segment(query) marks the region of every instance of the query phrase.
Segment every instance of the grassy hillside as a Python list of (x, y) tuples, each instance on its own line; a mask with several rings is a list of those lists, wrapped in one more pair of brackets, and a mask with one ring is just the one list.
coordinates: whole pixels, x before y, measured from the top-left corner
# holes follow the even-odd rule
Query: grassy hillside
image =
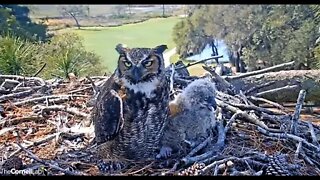
[(172, 49), (175, 45), (172, 39), (172, 34), (173, 26), (181, 19), (177, 17), (171, 17), (169, 18), (161, 18), (151, 19), (142, 23), (130, 24), (117, 27), (97, 28), (87, 28), (80, 30), (74, 29), (62, 30), (65, 31), (70, 31), (74, 32), (78, 34), (84, 38), (84, 43), (87, 49), (96, 53), (101, 56), (103, 60), (109, 71), (113, 71), (116, 66), (118, 54), (115, 50), (115, 46), (119, 43), (123, 43), (131, 47), (143, 46), (144, 47), (154, 47), (161, 44), (167, 44), (169, 49)]

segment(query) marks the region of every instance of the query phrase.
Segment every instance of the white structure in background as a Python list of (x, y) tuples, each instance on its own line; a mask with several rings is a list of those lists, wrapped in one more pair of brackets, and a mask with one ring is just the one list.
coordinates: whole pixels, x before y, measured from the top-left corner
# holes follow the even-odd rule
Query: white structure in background
[[(212, 52), (213, 54), (211, 46), (208, 43), (207, 45), (204, 49), (200, 54), (196, 54), (187, 58), (186, 59), (186, 60), (195, 61), (201, 60), (213, 57), (211, 56)], [(228, 51), (226, 44), (221, 40), (216, 44), (218, 51), (219, 55), (223, 55), (223, 58), (219, 58), (219, 62), (229, 62)], [(215, 60), (210, 61), (215, 63)]]
[(165, 67), (168, 67), (170, 64), (170, 57), (175, 54), (176, 54), (176, 47), (168, 51), (163, 54), (164, 62)]

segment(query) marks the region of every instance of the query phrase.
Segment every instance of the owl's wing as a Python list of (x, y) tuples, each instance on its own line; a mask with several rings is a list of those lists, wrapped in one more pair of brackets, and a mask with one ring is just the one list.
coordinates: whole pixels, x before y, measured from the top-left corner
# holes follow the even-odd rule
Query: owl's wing
[(123, 126), (124, 119), (123, 118), (123, 103), (121, 98), (117, 92), (118, 88), (114, 82), (113, 76), (111, 76), (105, 84), (102, 90), (97, 98), (97, 102), (94, 107), (93, 119), (95, 130), (95, 135), (97, 143), (100, 144), (113, 139), (118, 135)]

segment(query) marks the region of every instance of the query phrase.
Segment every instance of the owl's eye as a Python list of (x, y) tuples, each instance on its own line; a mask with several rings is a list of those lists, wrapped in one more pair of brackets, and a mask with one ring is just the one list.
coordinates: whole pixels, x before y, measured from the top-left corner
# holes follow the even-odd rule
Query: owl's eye
[(124, 65), (128, 68), (130, 68), (132, 65), (133, 64), (129, 61), (123, 61)]
[(149, 60), (145, 61), (143, 63), (145, 67), (150, 67), (153, 63), (153, 61)]

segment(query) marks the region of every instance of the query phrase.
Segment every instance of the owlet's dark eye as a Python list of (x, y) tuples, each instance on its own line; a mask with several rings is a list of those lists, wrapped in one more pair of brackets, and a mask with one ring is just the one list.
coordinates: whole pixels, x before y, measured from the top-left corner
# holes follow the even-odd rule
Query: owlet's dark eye
[(144, 61), (144, 63), (143, 63), (145, 67), (150, 67), (153, 63), (153, 61), (147, 60), (149, 61)]

